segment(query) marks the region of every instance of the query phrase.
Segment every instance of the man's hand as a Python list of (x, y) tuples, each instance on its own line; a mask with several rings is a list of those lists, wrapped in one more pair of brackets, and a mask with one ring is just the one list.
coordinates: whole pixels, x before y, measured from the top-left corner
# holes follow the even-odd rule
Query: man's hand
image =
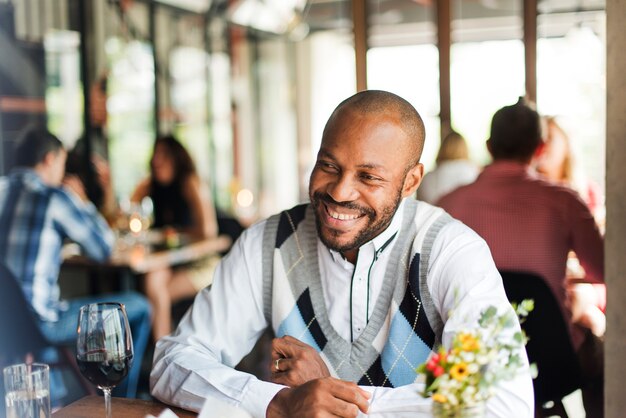
[(295, 388), (284, 389), (277, 393), (268, 406), (266, 418), (296, 417), (300, 418), (317, 417), (357, 417), (359, 411), (367, 413), (370, 394), (353, 383), (329, 377), (310, 381)]
[(329, 370), (320, 356), (314, 348), (290, 336), (286, 336), (279, 338), (275, 338), (272, 342), (272, 348), (270, 369), (272, 382), (292, 387), (296, 387), (312, 380), (330, 376)]

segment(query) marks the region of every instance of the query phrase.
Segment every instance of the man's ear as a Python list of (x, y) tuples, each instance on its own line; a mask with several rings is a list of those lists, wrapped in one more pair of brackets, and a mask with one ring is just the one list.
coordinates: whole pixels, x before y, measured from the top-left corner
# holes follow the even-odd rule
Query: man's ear
[(422, 180), (424, 172), (424, 167), (422, 163), (417, 163), (414, 167), (409, 170), (405, 178), (403, 188), (402, 197), (406, 197), (414, 195)]
[(38, 165), (42, 167), (48, 167), (52, 165), (54, 163), (56, 155), (54, 151), (50, 151), (45, 154), (43, 158)]
[(490, 155), (493, 157), (493, 155), (491, 143), (491, 138), (487, 139), (486, 144), (487, 149)]

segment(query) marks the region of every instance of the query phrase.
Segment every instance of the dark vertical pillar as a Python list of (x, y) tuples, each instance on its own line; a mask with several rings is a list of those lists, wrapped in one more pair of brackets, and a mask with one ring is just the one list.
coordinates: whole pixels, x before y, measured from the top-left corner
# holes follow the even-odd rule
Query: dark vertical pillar
[(93, 172), (92, 165), (88, 163), (91, 159), (92, 151), (93, 147), (92, 143), (94, 131), (90, 116), (90, 90), (92, 82), (89, 69), (89, 60), (90, 56), (88, 44), (90, 38), (86, 28), (93, 26), (87, 23), (92, 22), (91, 9), (89, 6), (92, 3), (81, 0), (75, 0), (74, 3), (78, 14), (77, 19), (77, 25), (80, 36), (80, 59), (81, 79), (83, 86), (83, 98), (84, 110), (83, 114), (84, 132), (84, 152), (85, 166), (88, 167), (87, 174), (83, 180), (86, 190), (93, 190), (95, 187), (95, 177)]
[(440, 93), (440, 115), (441, 135), (442, 139), (451, 129), (451, 87), (450, 64), (451, 38), (451, 0), (437, 0), (436, 5), (437, 16), (439, 65), (440, 83), (439, 87)]
[(157, 6), (155, 1), (149, 1), (149, 32), (150, 40), (153, 50), (154, 80), (154, 121), (155, 135), (159, 136), (159, 115), (160, 105), (159, 86), (160, 74), (157, 43), (156, 36), (156, 16)]
[(537, 74), (536, 70), (537, 52), (537, 0), (524, 0), (523, 5), (524, 44), (525, 56), (525, 81), (526, 95), (529, 100), (536, 102), (537, 96)]
[(368, 24), (367, 19), (366, 0), (352, 0), (352, 13), (353, 21), (354, 41), (356, 64), (356, 75), (357, 91), (362, 91), (367, 89), (367, 34)]
[(624, 376), (626, 376), (626, 354), (624, 339), (626, 332), (626, 309), (623, 304), (626, 299), (626, 256), (626, 196), (624, 182), (626, 175), (626, 166), (623, 158), (626, 153), (626, 79), (626, 36), (624, 36), (624, 25), (626, 17), (626, 2), (619, 0), (606, 0), (607, 32), (607, 63), (606, 67), (607, 93), (606, 200), (605, 272), (607, 287), (607, 323), (605, 341), (605, 417), (610, 418), (623, 417), (626, 410), (626, 396), (624, 396)]

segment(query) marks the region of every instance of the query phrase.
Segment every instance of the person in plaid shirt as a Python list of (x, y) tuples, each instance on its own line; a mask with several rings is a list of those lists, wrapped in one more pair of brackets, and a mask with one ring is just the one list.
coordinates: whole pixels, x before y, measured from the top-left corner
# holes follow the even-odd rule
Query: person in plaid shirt
[[(125, 382), (116, 388), (116, 394), (134, 398), (139, 375), (142, 355), (147, 344), (150, 330), (150, 306), (144, 297), (134, 292), (83, 297), (70, 300), (61, 300), (58, 282), (59, 269), (62, 261), (61, 249), (65, 239), (78, 243), (86, 256), (98, 261), (104, 261), (110, 256), (115, 236), (95, 207), (88, 199), (81, 181), (77, 177), (65, 176), (65, 163), (67, 154), (58, 138), (46, 130), (31, 128), (25, 132), (16, 144), (14, 159), (16, 167), (6, 176), (0, 178), (0, 261), (13, 273), (37, 317), (40, 329), (51, 343), (65, 345), (74, 345), (76, 338), (76, 325), (80, 306), (101, 301), (115, 301), (125, 304), (132, 332), (135, 353), (134, 364)], [(51, 385), (53, 391), (56, 385)]]

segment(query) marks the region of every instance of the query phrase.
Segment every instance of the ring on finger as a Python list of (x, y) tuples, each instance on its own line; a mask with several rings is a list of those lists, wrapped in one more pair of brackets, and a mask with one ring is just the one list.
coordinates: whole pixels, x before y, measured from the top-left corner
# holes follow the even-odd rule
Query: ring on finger
[(279, 368), (279, 364), (282, 359), (283, 358), (279, 358), (275, 360), (275, 367), (276, 371), (281, 371), (280, 366)]

